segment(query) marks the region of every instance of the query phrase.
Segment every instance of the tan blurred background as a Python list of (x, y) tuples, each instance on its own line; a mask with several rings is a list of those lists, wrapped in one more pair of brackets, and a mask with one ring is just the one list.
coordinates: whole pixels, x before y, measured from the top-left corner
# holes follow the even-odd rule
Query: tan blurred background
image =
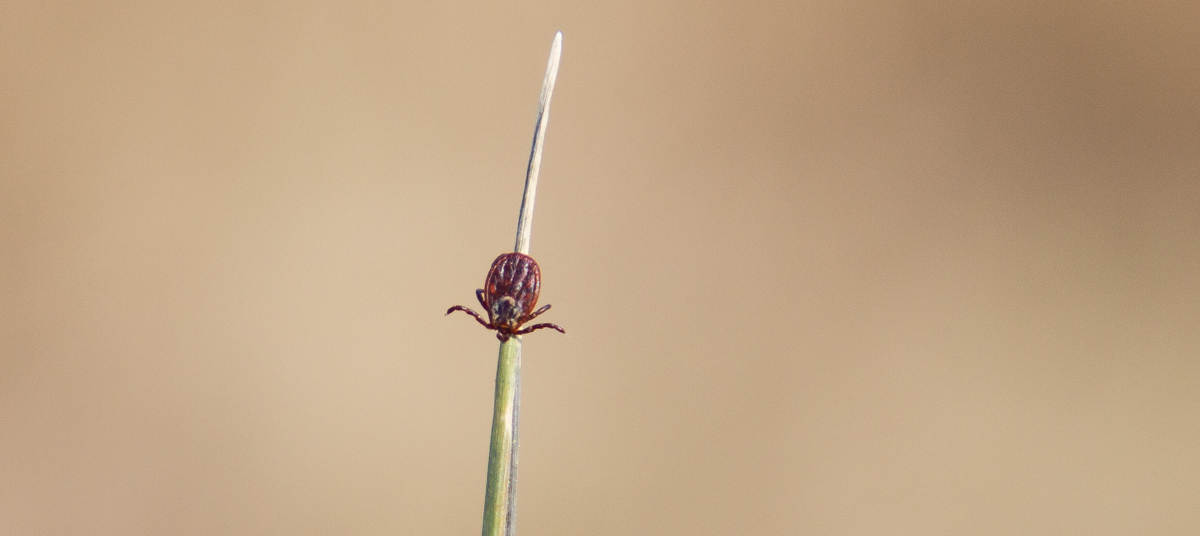
[(0, 26), (0, 535), (235, 534), (477, 534), (480, 528), (497, 342), (466, 316), (442, 317), (450, 304), (472, 304), (490, 261), (512, 243), (537, 96), (553, 31), (565, 32), (564, 58), (549, 129), (532, 249), (543, 269), (543, 300), (570, 337), (544, 331), (526, 338), (518, 524), (522, 536), (575, 534), (1052, 535), (1197, 534), (1200, 528), (1200, 3), (1184, 2), (865, 2), (522, 4), (138, 3), (3, 3)]

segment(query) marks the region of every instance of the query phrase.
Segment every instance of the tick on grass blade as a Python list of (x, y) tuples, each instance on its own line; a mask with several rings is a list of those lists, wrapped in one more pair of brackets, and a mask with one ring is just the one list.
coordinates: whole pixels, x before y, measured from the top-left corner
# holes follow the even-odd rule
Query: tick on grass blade
[(446, 314), (456, 311), (462, 311), (472, 316), (486, 328), (497, 332), (496, 337), (503, 342), (513, 336), (526, 334), (539, 329), (550, 328), (565, 334), (565, 330), (558, 325), (547, 323), (537, 324), (521, 329), (523, 325), (551, 308), (548, 304), (534, 311), (540, 292), (540, 270), (536, 261), (528, 255), (514, 252), (502, 254), (495, 259), (487, 275), (484, 288), (476, 291), (477, 299), (489, 316), (487, 322), (475, 311), (460, 305), (452, 306)]

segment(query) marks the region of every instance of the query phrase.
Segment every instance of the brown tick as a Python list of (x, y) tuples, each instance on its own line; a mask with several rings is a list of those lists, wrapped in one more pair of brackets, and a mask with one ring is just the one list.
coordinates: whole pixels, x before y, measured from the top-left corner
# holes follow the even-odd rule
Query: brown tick
[(497, 338), (503, 342), (513, 336), (526, 334), (539, 329), (550, 328), (565, 334), (565, 330), (556, 324), (542, 323), (521, 329), (522, 325), (550, 309), (550, 304), (534, 310), (538, 300), (540, 288), (540, 270), (535, 260), (527, 255), (515, 252), (502, 254), (494, 260), (485, 281), (485, 289), (476, 290), (477, 298), (490, 318), (486, 322), (478, 313), (459, 304), (448, 309), (447, 315), (455, 311), (462, 311), (472, 316), (486, 328), (497, 332)]

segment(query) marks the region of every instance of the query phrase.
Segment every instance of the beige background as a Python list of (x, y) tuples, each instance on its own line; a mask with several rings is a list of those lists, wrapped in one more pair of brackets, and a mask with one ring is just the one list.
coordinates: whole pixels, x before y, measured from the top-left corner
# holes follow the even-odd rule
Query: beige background
[(519, 523), (522, 536), (583, 534), (1054, 535), (1196, 534), (1200, 522), (1200, 3), (1158, 2), (663, 3), (378, 5), (144, 2), (105, 7), (85, 3), (4, 2), (0, 19), (0, 534), (476, 534), (480, 526), (497, 341), (466, 316), (442, 317), (450, 304), (470, 304), (492, 258), (511, 247), (539, 85), (553, 31), (565, 33), (565, 53), (551, 120), (532, 247), (544, 273), (543, 300), (571, 337), (543, 331), (526, 339)]

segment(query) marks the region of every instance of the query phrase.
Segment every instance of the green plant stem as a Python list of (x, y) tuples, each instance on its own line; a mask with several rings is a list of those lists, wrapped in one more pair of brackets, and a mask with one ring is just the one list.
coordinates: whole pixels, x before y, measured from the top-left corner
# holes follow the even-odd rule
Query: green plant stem
[(515, 492), (517, 459), (516, 446), (517, 423), (519, 416), (519, 388), (521, 360), (521, 342), (519, 337), (512, 337), (500, 345), (495, 390), (494, 409), (488, 467), (483, 530), (483, 536), (504, 536), (512, 534), (515, 523)]
[[(483, 536), (515, 536), (516, 478), (518, 456), (518, 429), (520, 394), (521, 338), (514, 336), (500, 344), (486, 490), (483, 530)], [(533, 211), (550, 105), (562, 51), (562, 33), (557, 31), (553, 41), (538, 106), (536, 123), (518, 224), (514, 251), (528, 255), (530, 246)]]

